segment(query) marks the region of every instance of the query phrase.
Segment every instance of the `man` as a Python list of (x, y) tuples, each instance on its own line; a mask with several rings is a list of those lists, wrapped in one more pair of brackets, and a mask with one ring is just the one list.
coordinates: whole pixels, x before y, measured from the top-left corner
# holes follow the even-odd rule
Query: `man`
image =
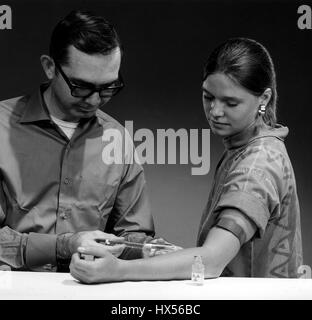
[[(125, 129), (116, 121), (99, 109), (123, 88), (120, 66), (122, 53), (119, 38), (113, 27), (104, 19), (87, 12), (74, 11), (58, 23), (52, 34), (50, 45), (50, 54), (41, 56), (41, 64), (49, 82), (42, 85), (37, 93), (0, 102), (0, 141), (1, 145), (0, 164), (0, 266), (11, 266), (14, 270), (67, 271), (71, 256), (80, 245), (97, 244), (97, 239), (114, 239), (120, 236), (130, 241), (146, 242), (154, 236), (154, 228), (146, 193), (144, 174), (141, 166), (133, 161), (126, 161), (133, 149), (126, 144), (122, 164), (105, 162), (103, 153), (108, 142), (103, 137), (106, 130), (118, 130), (125, 138)], [(141, 258), (141, 252), (137, 249), (125, 249), (123, 245), (106, 247), (115, 255), (125, 259)]]

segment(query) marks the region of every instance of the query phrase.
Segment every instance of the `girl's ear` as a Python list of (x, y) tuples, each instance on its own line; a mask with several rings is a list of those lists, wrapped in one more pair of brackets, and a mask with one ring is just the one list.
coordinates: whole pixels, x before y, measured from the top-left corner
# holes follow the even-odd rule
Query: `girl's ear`
[(263, 105), (266, 106), (267, 106), (271, 99), (272, 95), (272, 90), (269, 88), (267, 88), (259, 98), (259, 106)]

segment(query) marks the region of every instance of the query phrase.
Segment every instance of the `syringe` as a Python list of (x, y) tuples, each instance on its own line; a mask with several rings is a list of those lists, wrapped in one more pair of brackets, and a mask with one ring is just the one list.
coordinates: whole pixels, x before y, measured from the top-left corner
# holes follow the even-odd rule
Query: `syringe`
[(120, 240), (114, 239), (116, 240), (104, 239), (97, 239), (96, 241), (103, 244), (111, 246), (120, 244), (124, 244), (127, 247), (134, 248), (138, 248), (142, 249), (143, 247), (151, 249), (162, 250), (160, 249), (167, 250), (174, 250), (172, 249), (176, 246), (172, 245), (170, 245), (155, 243), (141, 243), (128, 241), (120, 239)]
[[(128, 241), (121, 239), (117, 239), (113, 240), (109, 239), (96, 239), (96, 242), (101, 243), (108, 246), (112, 246), (120, 244), (124, 244), (126, 247), (131, 248), (135, 248), (147, 250), (153, 252), (151, 251), (163, 250), (168, 252), (172, 252), (177, 250), (179, 248), (174, 245), (171, 245), (155, 243), (141, 243)], [(88, 255), (80, 253), (80, 258), (87, 260), (94, 260), (94, 258), (92, 255)]]

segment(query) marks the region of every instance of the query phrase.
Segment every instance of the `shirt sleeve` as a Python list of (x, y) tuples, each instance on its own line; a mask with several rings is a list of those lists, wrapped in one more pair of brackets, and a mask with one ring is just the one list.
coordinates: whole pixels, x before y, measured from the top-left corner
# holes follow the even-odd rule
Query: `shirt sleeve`
[(262, 237), (265, 231), (268, 222), (271, 217), (279, 211), (280, 199), (278, 184), (278, 180), (281, 180), (281, 169), (277, 160), (273, 163), (268, 161), (266, 151), (260, 148), (255, 151), (249, 150), (247, 153), (234, 169), (231, 170), (226, 178), (220, 198), (215, 209), (216, 212), (221, 212), (226, 208), (234, 208), (238, 210), (254, 223), (257, 228), (256, 236)]
[(6, 226), (0, 229), (0, 265), (8, 265), (14, 269), (18, 269), (22, 268), (25, 264), (24, 257), (24, 251), (26, 244), (27, 239), (27, 235), (17, 232), (13, 230)]
[[(56, 262), (56, 235), (52, 235), (33, 233), (27, 234), (18, 232), (6, 226), (5, 226), (0, 229), (0, 264), (5, 264), (17, 269), (26, 267), (40, 266), (48, 263), (55, 264)], [(2, 225), (5, 220), (6, 215), (5, 213), (6, 209), (5, 207), (6, 203), (2, 188), (0, 191), (0, 225)]]
[(0, 229), (0, 264), (5, 264), (17, 269), (25, 267), (30, 267), (41, 266), (49, 263), (56, 264), (56, 235), (51, 235), (35, 233), (26, 234), (20, 233), (6, 226)]
[(29, 233), (27, 241), (25, 257), (26, 259), (25, 264), (26, 262), (27, 267), (31, 267), (42, 266), (46, 264), (51, 264), (56, 265), (56, 245), (57, 235), (45, 234), (33, 233)]
[[(27, 240), (27, 236), (13, 230), (6, 226), (0, 228), (0, 265), (8, 265), (13, 268), (18, 269), (24, 266), (24, 253), (25, 243)], [(0, 184), (0, 226), (2, 226), (5, 220), (6, 216), (5, 211), (6, 213), (6, 202), (3, 190)]]
[[(139, 242), (145, 242), (150, 240), (155, 235), (154, 224), (152, 216), (146, 188), (146, 183), (143, 168), (138, 162), (137, 156), (133, 150), (133, 142), (128, 138), (129, 143), (125, 154), (125, 169), (123, 177), (119, 186), (113, 209), (112, 209), (104, 232), (113, 233), (119, 236), (125, 237), (128, 241)], [(141, 258), (142, 254), (141, 250), (126, 248), (121, 256), (124, 259), (132, 259)]]
[(236, 209), (223, 209), (217, 220), (215, 225), (228, 231), (234, 234), (239, 240), (241, 245), (250, 240), (254, 235), (257, 229), (256, 225), (245, 215)]

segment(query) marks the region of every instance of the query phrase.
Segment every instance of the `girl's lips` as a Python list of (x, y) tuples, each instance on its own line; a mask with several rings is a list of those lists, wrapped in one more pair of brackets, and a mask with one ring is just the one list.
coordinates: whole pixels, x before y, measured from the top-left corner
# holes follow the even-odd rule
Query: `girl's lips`
[(210, 119), (210, 120), (214, 125), (218, 125), (221, 126), (219, 125), (226, 126), (230, 124), (217, 122), (215, 121)]

